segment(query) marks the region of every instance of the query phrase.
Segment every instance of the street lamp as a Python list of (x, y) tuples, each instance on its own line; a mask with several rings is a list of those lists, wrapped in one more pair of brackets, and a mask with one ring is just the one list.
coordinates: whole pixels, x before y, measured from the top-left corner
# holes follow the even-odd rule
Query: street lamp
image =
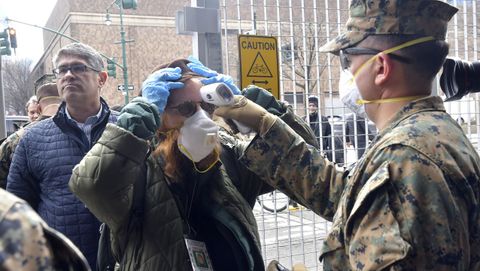
[(125, 104), (128, 104), (129, 100), (128, 93), (128, 74), (126, 54), (126, 43), (133, 40), (125, 41), (125, 32), (123, 22), (123, 18), (124, 4), (126, 5), (125, 8), (131, 8), (136, 9), (136, 0), (115, 0), (106, 8), (106, 18), (105, 23), (110, 26), (111, 22), (109, 10), (114, 4), (119, 8), (120, 28), (121, 39), (120, 42), (122, 46), (123, 74), (124, 84), (124, 88), (123, 88), (125, 99)]

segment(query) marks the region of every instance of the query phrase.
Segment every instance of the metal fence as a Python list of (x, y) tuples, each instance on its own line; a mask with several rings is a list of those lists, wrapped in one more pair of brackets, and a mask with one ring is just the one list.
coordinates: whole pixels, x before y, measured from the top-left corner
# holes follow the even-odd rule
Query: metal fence
[[(308, 98), (313, 95), (319, 98), (318, 108), (319, 114), (326, 117), (325, 124), (316, 126), (322, 149), (330, 152), (331, 159), (342, 164), (352, 164), (362, 152), (358, 150), (358, 139), (364, 137), (368, 143), (368, 133), (374, 133), (373, 126), (364, 120), (357, 120), (361, 125), (350, 129), (346, 119), (352, 114), (339, 100), (337, 89), (340, 69), (337, 57), (330, 54), (320, 54), (317, 49), (327, 41), (333, 39), (341, 30), (348, 16), (348, 1), (342, 0), (220, 0), (220, 6), (222, 30), (222, 48), (224, 72), (231, 75), (235, 78), (239, 78), (239, 64), (237, 38), (237, 34), (252, 34), (278, 37), (280, 69), (280, 93), (281, 99), (291, 104), (298, 115), (305, 116), (306, 121), (311, 121), (308, 111)], [(321, 264), (318, 260), (323, 240), (330, 227), (329, 223), (306, 209), (288, 209), (278, 212), (270, 212), (258, 205), (255, 212), (261, 234), (263, 255), (267, 264), (271, 259), (279, 259), (283, 265), (290, 266), (297, 262), (304, 262), (310, 270), (322, 270)], [(461, 9), (451, 21), (448, 32), (448, 41), (450, 45), (450, 55), (471, 61), (478, 59), (477, 18), (478, 1), (473, 0), (447, 1)], [(478, 131), (480, 126), (478, 122), (480, 109), (478, 94), (470, 94), (459, 101), (446, 103), (447, 110), (462, 126), (477, 148), (480, 137)], [(443, 95), (437, 83), (437, 95)], [(362, 125), (367, 132), (359, 132)], [(332, 132), (328, 134), (325, 127)]]

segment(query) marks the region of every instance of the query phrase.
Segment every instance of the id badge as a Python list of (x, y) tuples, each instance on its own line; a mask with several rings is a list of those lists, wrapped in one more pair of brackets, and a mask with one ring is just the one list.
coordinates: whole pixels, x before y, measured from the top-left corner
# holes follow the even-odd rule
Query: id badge
[(203, 242), (185, 238), (186, 245), (189, 255), (191, 264), (194, 271), (213, 271), (213, 267), (207, 250), (206, 244)]

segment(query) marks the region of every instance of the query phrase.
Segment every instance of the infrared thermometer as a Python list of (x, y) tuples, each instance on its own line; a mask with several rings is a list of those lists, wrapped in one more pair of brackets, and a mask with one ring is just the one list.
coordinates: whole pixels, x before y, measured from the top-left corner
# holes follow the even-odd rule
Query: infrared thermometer
[[(235, 103), (233, 91), (224, 83), (214, 83), (201, 87), (200, 92), (202, 98), (204, 102), (212, 104), (218, 106), (230, 106)], [(247, 134), (251, 132), (251, 128), (248, 127), (240, 123), (236, 120), (233, 120), (239, 131), (243, 134)]]

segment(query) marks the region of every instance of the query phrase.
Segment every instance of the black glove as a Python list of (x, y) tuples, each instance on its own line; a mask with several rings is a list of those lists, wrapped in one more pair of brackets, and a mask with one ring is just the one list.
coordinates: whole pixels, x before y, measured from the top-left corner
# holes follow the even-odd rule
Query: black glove
[(249, 86), (242, 91), (242, 95), (259, 105), (266, 109), (270, 113), (279, 116), (285, 113), (286, 110), (282, 106), (270, 92), (262, 88), (253, 85)]
[(159, 113), (157, 108), (154, 104), (148, 103), (147, 99), (140, 97), (135, 98), (121, 110), (120, 115), (117, 121), (117, 125), (131, 132), (138, 137), (144, 139), (148, 139), (153, 136), (160, 125), (160, 120)]

